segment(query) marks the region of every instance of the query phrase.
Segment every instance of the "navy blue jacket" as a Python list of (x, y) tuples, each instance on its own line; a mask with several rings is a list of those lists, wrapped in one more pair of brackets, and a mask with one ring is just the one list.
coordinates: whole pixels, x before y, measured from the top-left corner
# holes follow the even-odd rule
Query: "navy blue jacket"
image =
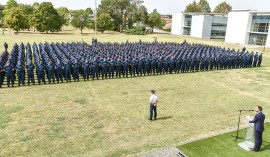
[(262, 112), (258, 112), (260, 113), (256, 114), (254, 119), (248, 122), (253, 123), (254, 123), (254, 127), (255, 131), (264, 131), (264, 124), (265, 116)]

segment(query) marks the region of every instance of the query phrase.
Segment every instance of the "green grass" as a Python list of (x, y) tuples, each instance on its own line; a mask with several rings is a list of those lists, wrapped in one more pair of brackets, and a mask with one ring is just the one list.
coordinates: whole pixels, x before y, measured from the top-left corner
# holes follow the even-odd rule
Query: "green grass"
[[(270, 81), (269, 54), (265, 52), (263, 67), (254, 69), (241, 69), (183, 74), (179, 74), (122, 79), (117, 79), (71, 83), (25, 87), (5, 88), (0, 89), (0, 156), (89, 156), (93, 157), (100, 156), (133, 156), (164, 147), (170, 146), (186, 140), (197, 138), (235, 128), (237, 123), (238, 109), (253, 109), (258, 105), (262, 105), (268, 121), (270, 103), (269, 92)], [(19, 35), (7, 34), (0, 37), (0, 51), (4, 50), (2, 46), (5, 41), (9, 43), (9, 49), (16, 42), (61, 42), (81, 41), (90, 42), (94, 36), (92, 32), (88, 31), (90, 34), (82, 36), (77, 31), (67, 30), (60, 34), (50, 34), (20, 33)], [(112, 32), (97, 35), (98, 41), (109, 42), (124, 42), (128, 39), (132, 41), (153, 41), (153, 37), (157, 36), (159, 41), (181, 42), (184, 40), (234, 48), (242, 48), (235, 45), (231, 45), (211, 40), (203, 40), (195, 38), (181, 37), (164, 34), (157, 34), (142, 36), (128, 36)], [(158, 114), (159, 120), (148, 122), (149, 100), (150, 89), (156, 89), (159, 99)], [(255, 51), (262, 51), (260, 49), (253, 49)], [(252, 116), (256, 113), (248, 113)], [(243, 116), (248, 115), (244, 112)]]
[(270, 153), (270, 124), (266, 122), (265, 127), (265, 131), (263, 134), (263, 143), (260, 152), (258, 152), (246, 151), (237, 145), (244, 140), (246, 132), (246, 128), (239, 131), (239, 137), (242, 138), (235, 141), (235, 138), (236, 132), (233, 132), (213, 137), (197, 141), (183, 145), (177, 147), (186, 155), (192, 157), (200, 157), (204, 156), (211, 157), (228, 157), (226, 156), (233, 157), (254, 157), (252, 156), (261, 157), (268, 157)]

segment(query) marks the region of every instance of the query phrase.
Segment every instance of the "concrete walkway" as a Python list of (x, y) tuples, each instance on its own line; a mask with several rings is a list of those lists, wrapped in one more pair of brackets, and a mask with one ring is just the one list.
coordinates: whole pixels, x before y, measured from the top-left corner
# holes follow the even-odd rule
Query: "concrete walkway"
[(145, 154), (139, 157), (186, 157), (184, 156), (178, 155), (179, 151), (177, 148), (173, 147), (169, 147), (159, 150), (151, 152), (147, 154)]

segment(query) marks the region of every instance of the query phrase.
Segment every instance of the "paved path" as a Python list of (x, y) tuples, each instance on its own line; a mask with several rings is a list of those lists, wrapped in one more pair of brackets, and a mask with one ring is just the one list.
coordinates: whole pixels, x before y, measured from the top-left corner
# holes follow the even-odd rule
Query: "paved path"
[(139, 157), (183, 157), (185, 156), (177, 155), (179, 152), (179, 150), (177, 148), (173, 147), (169, 147), (159, 150), (151, 152), (147, 154), (145, 154)]

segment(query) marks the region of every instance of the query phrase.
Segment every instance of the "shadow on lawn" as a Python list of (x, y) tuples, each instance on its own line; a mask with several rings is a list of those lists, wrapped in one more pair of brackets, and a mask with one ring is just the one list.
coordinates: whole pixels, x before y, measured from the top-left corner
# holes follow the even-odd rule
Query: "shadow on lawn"
[(157, 118), (157, 120), (165, 120), (173, 118), (173, 116), (167, 116), (163, 117)]

